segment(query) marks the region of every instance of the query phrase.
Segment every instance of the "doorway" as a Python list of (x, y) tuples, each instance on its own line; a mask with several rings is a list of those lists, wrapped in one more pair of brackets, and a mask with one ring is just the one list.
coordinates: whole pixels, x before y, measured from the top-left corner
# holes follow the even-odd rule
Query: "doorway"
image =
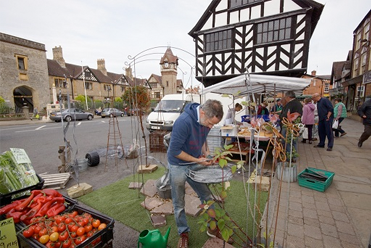
[(23, 112), (22, 108), (25, 106), (27, 106), (29, 107), (29, 111), (32, 113), (34, 109), (34, 105), (33, 101), (32, 90), (29, 88), (25, 86), (21, 86), (14, 89), (13, 94), (15, 110), (16, 113), (21, 113)]

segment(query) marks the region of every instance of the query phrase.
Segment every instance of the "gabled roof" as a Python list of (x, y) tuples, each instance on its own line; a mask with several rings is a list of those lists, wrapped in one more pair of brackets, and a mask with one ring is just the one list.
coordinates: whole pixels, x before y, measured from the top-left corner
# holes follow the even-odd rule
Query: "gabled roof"
[[(319, 20), (324, 7), (325, 6), (321, 4), (312, 0), (291, 0), (294, 2), (304, 9), (308, 9), (311, 13), (311, 35), (312, 35)], [(200, 30), (205, 23), (212, 14), (215, 9), (222, 0), (213, 0), (203, 14), (199, 20), (196, 24), (188, 34), (193, 37), (197, 36), (196, 35), (196, 31)]]
[[(78, 79), (81, 75), (83, 69), (84, 71), (88, 70), (93, 74), (100, 84), (101, 83), (115, 83), (119, 81), (124, 76), (123, 74), (119, 74), (108, 72), (107, 71), (107, 76), (103, 74), (100, 70), (91, 68), (87, 66), (83, 66), (66, 63), (65, 62), (66, 68), (64, 68), (55, 60), (47, 59), (48, 71), (48, 75), (51, 76), (59, 77), (63, 77), (65, 76), (69, 78)], [(134, 82), (126, 77), (125, 77), (129, 84), (132, 86), (134, 85)]]
[(330, 77), (336, 81), (341, 80), (342, 76), (342, 72), (344, 65), (347, 62), (343, 61), (339, 61), (337, 62), (333, 62), (332, 71), (332, 77)]

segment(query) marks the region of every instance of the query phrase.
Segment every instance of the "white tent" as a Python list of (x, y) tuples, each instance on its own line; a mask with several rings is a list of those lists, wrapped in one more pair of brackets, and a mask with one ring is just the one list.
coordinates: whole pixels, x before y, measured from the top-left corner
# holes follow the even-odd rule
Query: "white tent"
[(310, 83), (310, 79), (297, 78), (291, 77), (275, 76), (256, 74), (250, 74), (250, 76), (246, 75), (241, 75), (234, 78), (229, 79), (208, 87), (202, 90), (202, 94), (212, 93), (223, 94), (227, 94), (237, 96), (242, 96), (254, 93), (261, 94), (272, 94), (277, 92), (293, 90), (291, 91), (301, 91), (308, 87)]

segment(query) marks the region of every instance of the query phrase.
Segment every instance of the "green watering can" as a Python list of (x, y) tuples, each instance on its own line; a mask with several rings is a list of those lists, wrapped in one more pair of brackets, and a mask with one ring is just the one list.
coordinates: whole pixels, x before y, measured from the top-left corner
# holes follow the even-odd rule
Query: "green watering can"
[(154, 230), (145, 230), (140, 233), (138, 241), (138, 248), (139, 248), (141, 243), (143, 248), (166, 248), (167, 246), (168, 237), (170, 232), (170, 227), (169, 227), (165, 235), (163, 237), (158, 229)]

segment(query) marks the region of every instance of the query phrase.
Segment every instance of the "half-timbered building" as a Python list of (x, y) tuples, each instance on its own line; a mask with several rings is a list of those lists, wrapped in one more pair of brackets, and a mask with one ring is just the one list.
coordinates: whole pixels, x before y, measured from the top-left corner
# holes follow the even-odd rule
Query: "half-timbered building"
[(299, 77), (307, 71), (309, 47), (310, 39), (318, 22), (324, 6), (317, 2), (310, 0), (213, 0), (195, 26), (188, 34), (194, 38), (196, 59), (196, 76), (206, 87), (241, 74), (247, 70), (251, 73), (259, 73)]

